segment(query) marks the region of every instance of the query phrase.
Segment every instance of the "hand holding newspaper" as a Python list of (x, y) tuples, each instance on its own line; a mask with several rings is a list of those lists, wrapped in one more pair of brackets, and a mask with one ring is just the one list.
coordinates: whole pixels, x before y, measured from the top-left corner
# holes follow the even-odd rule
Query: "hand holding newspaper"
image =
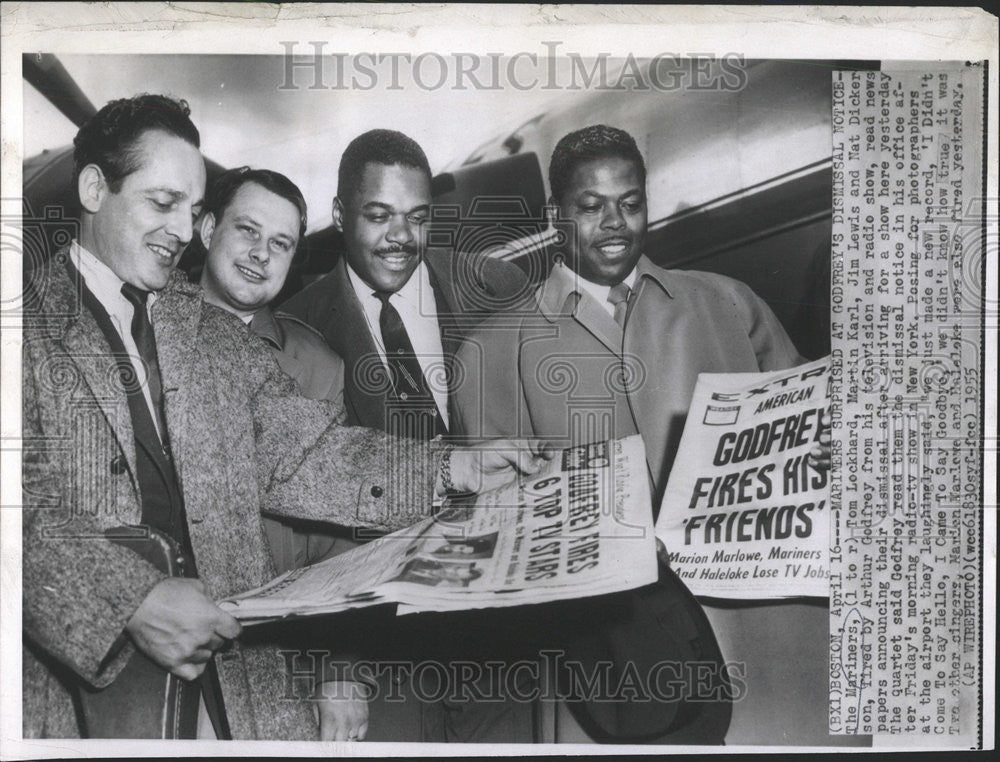
[(640, 436), (567, 448), (539, 473), (482, 494), (466, 504), (447, 506), (440, 514), (324, 562), (287, 572), (261, 587), (219, 602), (220, 606), (247, 625), (283, 617), (328, 614), (382, 603), (397, 602), (401, 613), (499, 607), (604, 594), (639, 587), (657, 581), (657, 566), (644, 450)]

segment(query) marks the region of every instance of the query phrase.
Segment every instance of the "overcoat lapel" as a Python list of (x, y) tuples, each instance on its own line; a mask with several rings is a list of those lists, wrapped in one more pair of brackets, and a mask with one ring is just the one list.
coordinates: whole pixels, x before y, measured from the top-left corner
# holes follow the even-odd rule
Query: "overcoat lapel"
[(589, 299), (580, 297), (574, 316), (577, 321), (606, 347), (616, 355), (620, 356), (622, 352), (622, 331), (612, 317), (599, 305), (593, 299)]
[(622, 353), (622, 330), (607, 311), (593, 299), (583, 297), (582, 290), (571, 280), (576, 277), (568, 268), (557, 269), (538, 287), (537, 296), (540, 312), (551, 322), (555, 322), (558, 318), (570, 316), (611, 352), (618, 356)]
[(78, 370), (95, 402), (114, 434), (118, 445), (125, 457), (134, 481), (137, 470), (134, 433), (125, 390), (122, 385), (110, 346), (92, 314), (82, 303), (82, 285), (72, 279), (66, 269), (53, 266), (50, 270), (51, 289), (48, 295), (46, 312), (51, 315), (70, 315), (61, 343), (65, 354)]
[(163, 395), (164, 414), (168, 430), (171, 434), (170, 447), (176, 475), (182, 489), (187, 436), (191, 428), (186, 421), (188, 396), (190, 392), (190, 380), (187, 375), (197, 364), (189, 357), (196, 346), (201, 310), (200, 287), (188, 281), (185, 274), (174, 271), (168, 284), (151, 309), (151, 321), (154, 329)]

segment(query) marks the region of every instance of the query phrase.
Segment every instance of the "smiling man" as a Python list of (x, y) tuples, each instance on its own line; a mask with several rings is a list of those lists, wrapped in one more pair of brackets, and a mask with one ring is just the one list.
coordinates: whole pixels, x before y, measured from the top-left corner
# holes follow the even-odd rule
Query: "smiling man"
[(415, 141), (400, 132), (378, 129), (355, 137), (343, 154), (338, 173), (338, 193), (333, 202), (333, 224), (344, 236), (344, 254), (331, 272), (287, 301), (281, 308), (317, 329), (346, 364), (345, 400), (349, 422), (426, 439), (448, 433), (452, 359), (462, 338), (484, 315), (483, 305), (511, 303), (526, 290), (526, 276), (512, 264), (473, 254), (425, 248), (423, 224), (431, 214), (431, 172), (425, 153)]
[[(488, 319), (464, 344), (455, 361), (467, 379), (455, 396), (455, 428), (475, 438), (501, 435), (544, 436), (563, 445), (641, 434), (645, 447), (655, 510), (661, 503), (698, 376), (704, 372), (753, 372), (786, 369), (803, 362), (775, 315), (744, 283), (718, 274), (657, 267), (644, 252), (647, 219), (645, 162), (632, 137), (622, 130), (598, 124), (565, 135), (554, 148), (549, 170), (551, 205), (569, 228), (567, 251), (535, 293), (535, 305), (522, 313)], [(731, 710), (724, 702), (701, 702), (698, 710), (676, 712), (676, 703), (632, 702), (616, 714), (612, 705), (581, 701), (571, 707), (591, 738), (675, 743), (741, 743), (751, 739), (780, 737), (814, 743), (826, 736), (826, 655), (802, 644), (827, 641), (828, 617), (825, 603), (701, 607), (672, 572), (663, 567), (657, 585), (617, 597), (622, 606), (583, 607), (568, 614), (570, 653), (601, 654), (628, 662), (642, 675), (661, 662), (712, 664), (721, 654), (738, 664), (747, 685), (747, 697), (732, 704), (732, 735), (726, 736)], [(828, 467), (829, 445), (812, 453), (816, 467)], [(586, 625), (596, 620), (606, 625), (604, 632)]]
[[(272, 310), (269, 305), (283, 287), (307, 224), (307, 205), (299, 188), (287, 177), (271, 170), (242, 167), (224, 172), (209, 189), (198, 232), (207, 253), (200, 281), (207, 302), (235, 314), (269, 347), (282, 369), (295, 380), (300, 392), (311, 399), (326, 399), (341, 406), (343, 397), (343, 362), (313, 329), (290, 315)], [(263, 523), (277, 571), (281, 573), (332, 557), (354, 546), (344, 530), (264, 516)], [(369, 717), (364, 686), (345, 682), (339, 686), (324, 685), (317, 690), (326, 699), (317, 702), (322, 740), (364, 740)], [(306, 648), (327, 647), (338, 639), (313, 622), (296, 628)], [(315, 630), (315, 637), (308, 639), (308, 630)]]
[[(284, 175), (270, 170), (241, 167), (226, 172), (217, 179), (207, 194), (204, 213), (199, 226), (199, 235), (208, 253), (200, 280), (207, 302), (233, 313), (249, 325), (251, 331), (268, 343), (283, 370), (295, 379), (302, 393), (312, 399), (326, 399), (339, 404), (343, 398), (343, 362), (326, 344), (316, 331), (287, 313), (273, 311), (269, 306), (283, 287), (305, 231), (307, 216), (306, 202), (299, 188)], [(314, 549), (308, 556), (313, 560), (323, 556)], [(295, 559), (300, 566), (305, 560), (298, 551)]]
[[(422, 440), (450, 434), (450, 396), (453, 391), (451, 365), (460, 340), (492, 310), (524, 296), (528, 278), (514, 265), (477, 254), (425, 247), (425, 225), (432, 201), (430, 165), (417, 142), (397, 131), (376, 129), (355, 137), (344, 152), (338, 171), (338, 191), (332, 207), (333, 224), (343, 235), (345, 251), (333, 270), (282, 305), (282, 309), (317, 329), (345, 363), (344, 399), (348, 424), (367, 426)], [(407, 682), (403, 701), (374, 700), (369, 741), (470, 741), (511, 742), (531, 740), (531, 706), (522, 702), (452, 702), (421, 700)], [(368, 646), (381, 648), (371, 655), (388, 660), (438, 658), (443, 662), (462, 658), (469, 644), (482, 642), (496, 619), (479, 612), (460, 612), (444, 616), (442, 623), (375, 623)]]
[[(557, 143), (550, 164), (551, 207), (571, 226), (568, 249), (536, 291), (536, 308), (520, 315), (520, 329), (511, 329), (510, 314), (493, 317), (465, 341), (457, 359), (467, 380), (456, 394), (456, 429), (478, 438), (517, 431), (551, 437), (563, 444), (642, 433), (653, 487), (653, 506), (659, 506), (699, 372), (773, 371), (803, 362), (773, 313), (746, 285), (721, 275), (659, 268), (644, 253), (647, 219), (645, 162), (630, 134), (601, 124), (568, 134)], [(560, 383), (552, 365), (559, 361), (574, 364), (573, 383)]]

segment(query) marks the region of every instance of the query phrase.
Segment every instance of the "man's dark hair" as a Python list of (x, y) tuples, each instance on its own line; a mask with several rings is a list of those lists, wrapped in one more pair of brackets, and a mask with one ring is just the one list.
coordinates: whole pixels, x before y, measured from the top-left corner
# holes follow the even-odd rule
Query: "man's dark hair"
[(213, 182), (206, 195), (204, 211), (213, 213), (217, 225), (239, 188), (248, 183), (253, 183), (276, 195), (289, 201), (296, 207), (299, 217), (299, 240), (304, 236), (307, 224), (307, 205), (301, 190), (287, 177), (280, 173), (265, 169), (252, 169), (246, 166), (228, 170), (222, 174)]
[(646, 169), (643, 157), (631, 135), (623, 130), (605, 125), (592, 125), (570, 133), (559, 140), (553, 152), (549, 168), (549, 178), (552, 197), (557, 201), (561, 199), (567, 188), (573, 173), (579, 165), (596, 159), (619, 158), (634, 161), (640, 169), (643, 185), (646, 179)]
[(338, 185), (337, 196), (345, 203), (358, 188), (366, 165), (370, 163), (375, 163), (390, 166), (397, 165), (417, 169), (423, 172), (431, 179), (431, 171), (425, 153), (415, 141), (402, 133), (393, 130), (375, 129), (364, 133), (350, 142), (341, 159), (338, 174)]
[(112, 193), (119, 193), (124, 178), (139, 169), (140, 157), (136, 144), (144, 133), (151, 130), (160, 130), (184, 140), (196, 148), (200, 148), (200, 134), (190, 119), (190, 110), (186, 101), (173, 99), (160, 95), (144, 94), (109, 102), (81, 127), (74, 139), (74, 186), (81, 170), (88, 165), (95, 163), (102, 171)]

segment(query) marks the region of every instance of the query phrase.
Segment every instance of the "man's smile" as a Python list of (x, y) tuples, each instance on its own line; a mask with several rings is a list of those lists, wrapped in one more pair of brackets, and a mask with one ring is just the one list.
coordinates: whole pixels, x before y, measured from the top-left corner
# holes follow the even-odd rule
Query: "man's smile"
[(260, 282), (266, 280), (265, 275), (245, 266), (236, 263), (235, 266), (240, 273), (248, 280), (252, 282)]
[(174, 249), (160, 245), (151, 243), (147, 243), (147, 248), (148, 248), (161, 259), (166, 260), (166, 263), (172, 264), (173, 260), (177, 253)]

